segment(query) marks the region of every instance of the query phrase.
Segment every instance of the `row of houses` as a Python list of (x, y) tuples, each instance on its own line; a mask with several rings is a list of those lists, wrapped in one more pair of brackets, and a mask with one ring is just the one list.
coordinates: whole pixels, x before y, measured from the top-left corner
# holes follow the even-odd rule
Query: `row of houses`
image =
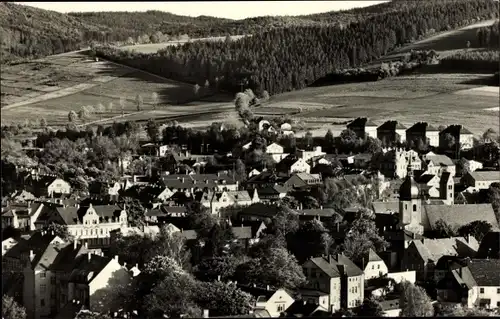
[(434, 147), (446, 147), (447, 143), (445, 136), (449, 133), (455, 140), (455, 142), (459, 144), (461, 149), (470, 149), (473, 145), (473, 133), (461, 125), (451, 125), (440, 131), (431, 125), (425, 122), (418, 122), (409, 128), (397, 121), (387, 121), (380, 125), (375, 124), (373, 121), (367, 118), (357, 118), (347, 125), (347, 129), (354, 131), (359, 137), (364, 138), (368, 136), (373, 138), (377, 138), (388, 143), (411, 141), (415, 143), (419, 140)]

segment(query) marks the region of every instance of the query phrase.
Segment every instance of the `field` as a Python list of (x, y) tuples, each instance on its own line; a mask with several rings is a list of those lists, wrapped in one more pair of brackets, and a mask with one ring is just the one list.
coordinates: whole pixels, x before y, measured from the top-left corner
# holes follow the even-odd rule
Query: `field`
[[(212, 37), (208, 38), (197, 38), (188, 40), (188, 39), (181, 40), (177, 41), (172, 41), (160, 43), (143, 44), (135, 45), (123, 46), (119, 49), (134, 51), (142, 53), (155, 53), (159, 50), (164, 48), (168, 46), (177, 45), (181, 45), (186, 43), (190, 41), (192, 42), (197, 41), (224, 41), (227, 37)], [(242, 38), (246, 35), (237, 35), (233, 36), (230, 36), (232, 40), (237, 40)], [(252, 35), (247, 35), (250, 36)]]
[[(119, 120), (148, 119), (157, 115), (153, 111), (153, 93), (158, 94), (158, 111), (162, 117), (190, 115), (204, 112), (208, 109), (219, 110), (221, 102), (223, 106), (222, 110), (227, 110), (229, 103), (222, 103), (230, 99), (226, 96), (220, 96), (195, 103), (187, 103), (195, 96), (191, 85), (168, 80), (145, 72), (106, 61), (96, 62), (88, 59), (84, 54), (77, 53), (54, 56), (33, 62), (9, 66), (2, 70), (2, 105), (1, 114), (3, 123), (21, 122), (26, 119), (35, 120), (44, 117), (50, 126), (58, 127), (67, 124), (69, 111), (73, 110), (78, 112), (82, 106), (103, 104), (106, 108), (105, 112), (93, 114), (88, 118), (87, 123), (107, 123), (106, 119)], [(135, 100), (137, 93), (143, 97), (143, 106), (141, 112), (138, 112)], [(125, 117), (121, 117), (120, 99), (124, 99), (124, 109)], [(76, 124), (85, 124), (79, 120)], [(46, 85), (50, 81), (52, 86)]]

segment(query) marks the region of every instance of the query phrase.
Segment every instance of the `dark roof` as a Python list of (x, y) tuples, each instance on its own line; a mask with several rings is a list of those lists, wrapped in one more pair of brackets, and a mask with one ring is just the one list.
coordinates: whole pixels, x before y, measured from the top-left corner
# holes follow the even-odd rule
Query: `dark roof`
[(70, 282), (88, 283), (92, 281), (108, 264), (111, 260), (110, 258), (97, 255), (93, 254), (90, 254), (90, 261), (87, 253), (82, 255), (80, 255), (76, 258), (74, 266), (69, 278)]
[(299, 157), (295, 154), (289, 154), (289, 155), (282, 159), (276, 166), (277, 168), (281, 168), (284, 169), (284, 168), (288, 169), (299, 160)]
[(500, 259), (472, 259), (468, 266), (472, 274), (472, 275), (478, 286), (500, 286)]
[(319, 305), (312, 303), (305, 302), (304, 300), (297, 300), (291, 304), (286, 310), (285, 308), (285, 312), (288, 317), (309, 317), (320, 308), (321, 309), (325, 309)]
[(363, 127), (363, 128), (367, 126), (373, 127), (377, 127), (377, 126), (374, 122), (367, 118), (363, 117), (359, 117), (347, 124), (347, 128), (349, 129), (352, 127)]
[(83, 217), (86, 213), (88, 209), (93, 208), (102, 221), (104, 221), (119, 217), (122, 210), (122, 208), (117, 205), (94, 205), (90, 204), (90, 206), (82, 207), (66, 206), (68, 207), (57, 207), (55, 208), (59, 215), (63, 218), (67, 225), (73, 225), (78, 222), (82, 222)]
[(389, 212), (399, 212), (399, 201), (388, 201), (384, 202), (378, 201), (376, 201), (372, 203), (372, 208), (376, 214), (386, 214)]
[(370, 248), (369, 251), (364, 254), (363, 255), (360, 259), (355, 261), (355, 264), (361, 268), (359, 269), (363, 269), (369, 262), (383, 261), (383, 260), (374, 250)]
[(406, 127), (400, 123), (396, 121), (387, 121), (381, 125), (376, 129), (379, 130), (383, 130), (394, 131), (397, 129), (406, 129)]
[(422, 213), (425, 214), (424, 219), (425, 220), (424, 227), (426, 229), (433, 230), (438, 220), (442, 219), (452, 226), (460, 227), (474, 221), (480, 220), (485, 221), (491, 224), (493, 229), (492, 230), (498, 230), (498, 223), (491, 204), (477, 204), (455, 205), (428, 205), (422, 204)]
[(500, 181), (500, 171), (473, 171), (475, 172), (471, 172), (467, 173), (469, 174), (477, 181)]
[(445, 270), (456, 269), (460, 267), (463, 267), (467, 265), (469, 259), (467, 257), (463, 257), (450, 255), (446, 255), (446, 256), (441, 257), (437, 262), (434, 268), (434, 269), (439, 270)]
[(491, 258), (500, 259), (500, 231), (493, 231), (486, 234), (483, 238), (480, 244), (478, 252), (475, 258), (479, 258), (483, 259), (487, 258)]
[(264, 187), (259, 189), (258, 192), (259, 196), (266, 195), (277, 195), (285, 193), (289, 192), (287, 191), (289, 190), (285, 187), (279, 184), (274, 184), (276, 185), (268, 185)]
[(436, 175), (430, 174), (424, 174), (422, 175), (421, 175), (417, 178), (415, 178), (415, 181), (419, 184), (426, 184), (430, 182), (435, 176)]
[(285, 177), (278, 176), (275, 172), (269, 171), (264, 171), (259, 174), (253, 176), (247, 180), (247, 183), (274, 183), (278, 182), (286, 180), (285, 179)]
[(271, 218), (276, 215), (279, 211), (279, 207), (275, 205), (268, 205), (264, 203), (256, 203), (249, 206), (243, 208), (243, 209), (240, 213), (241, 216), (252, 216), (267, 217)]
[(14, 246), (9, 250), (5, 253), (4, 257), (8, 257), (18, 259), (20, 259), (22, 255), (27, 254), (29, 255), (31, 249), (34, 251), (35, 257), (34, 261), (37, 263), (41, 256), (45, 251), (49, 245), (56, 237), (56, 236), (51, 233), (48, 233), (44, 235), (38, 230), (37, 232), (33, 233), (30, 238), (20, 241)]
[(450, 125), (439, 133), (440, 135), (449, 133), (450, 134), (455, 137), (459, 135), (460, 134), (473, 134), (473, 133), (461, 125)]
[(423, 133), (432, 131), (436, 132), (440, 131), (438, 129), (425, 122), (418, 122), (414, 124), (414, 125), (407, 129), (407, 132), (416, 132)]
[(348, 258), (341, 254), (334, 256), (332, 255), (328, 257), (320, 257), (312, 258), (309, 260), (319, 268), (327, 275), (332, 278), (340, 277), (343, 272), (342, 268), (344, 269), (345, 273), (348, 277), (359, 276), (363, 274), (363, 271), (353, 262)]
[(265, 229), (266, 227), (265, 223), (262, 221), (253, 221), (237, 220), (233, 222), (232, 221), (232, 226), (235, 227), (242, 227), (240, 226), (250, 227), (251, 229), (252, 234), (252, 238), (255, 238), (260, 228)]
[(399, 199), (402, 200), (409, 200), (417, 198), (420, 193), (420, 190), (418, 184), (415, 180), (411, 175), (412, 174), (408, 174), (399, 189)]
[[(232, 231), (236, 239), (251, 239), (252, 237), (252, 231), (251, 227), (247, 226), (241, 226), (239, 227), (232, 227)], [(187, 240), (193, 240), (197, 238), (197, 231), (195, 230), (181, 230), (181, 235)]]
[(327, 217), (331, 217), (338, 213), (334, 209), (330, 208), (323, 208), (321, 209), (309, 209), (297, 210), (297, 211), (299, 215), (314, 216)]

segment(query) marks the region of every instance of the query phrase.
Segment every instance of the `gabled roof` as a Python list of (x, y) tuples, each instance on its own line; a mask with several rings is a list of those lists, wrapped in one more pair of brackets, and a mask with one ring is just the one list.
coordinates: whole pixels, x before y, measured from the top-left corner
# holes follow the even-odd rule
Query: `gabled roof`
[(226, 191), (227, 194), (237, 203), (239, 202), (250, 201), (252, 200), (248, 191)]
[(500, 181), (500, 171), (476, 171), (468, 173), (477, 181)]
[(399, 201), (388, 201), (384, 202), (377, 201), (373, 202), (372, 201), (372, 206), (375, 213), (378, 214), (385, 214), (391, 212), (399, 212)]
[(472, 259), (468, 266), (477, 285), (478, 286), (487, 286), (500, 287), (500, 259)]
[(379, 130), (383, 130), (394, 131), (397, 129), (406, 129), (406, 127), (400, 123), (396, 121), (387, 121), (381, 125), (376, 129)]
[(309, 209), (297, 210), (297, 211), (299, 215), (314, 216), (327, 217), (331, 217), (338, 213), (334, 209), (330, 208), (323, 208), (321, 209)]
[(356, 263), (357, 265), (362, 267), (363, 263), (364, 263), (365, 267), (368, 263), (369, 262), (376, 262), (383, 261), (383, 260), (371, 247), (368, 252), (367, 252), (362, 256), (361, 260), (357, 260)]
[(290, 169), (292, 165), (293, 165), (300, 160), (302, 159), (297, 156), (298, 155), (293, 154), (289, 154), (289, 155), (282, 159), (277, 165), (277, 167)]
[(363, 117), (359, 117), (347, 124), (347, 128), (356, 127), (377, 127), (377, 125), (371, 120), (367, 118)]
[(87, 207), (76, 207), (72, 206), (62, 207), (55, 207), (55, 209), (59, 214), (63, 218), (67, 225), (73, 225), (78, 222), (82, 222), (83, 216), (87, 213), (88, 209), (92, 207), (95, 211), (102, 221), (111, 220), (112, 218), (116, 218), (120, 216), (120, 214), (123, 209), (117, 205), (92, 205)]
[(319, 174), (311, 174), (303, 172), (298, 172), (300, 173), (295, 173), (293, 174), (304, 181), (313, 180), (321, 179), (321, 175)]
[(417, 132), (421, 133), (430, 132), (436, 132), (440, 131), (436, 128), (425, 122), (418, 122), (414, 124), (414, 125), (407, 129), (407, 132)]
[[(353, 262), (345, 256), (341, 254), (337, 254), (336, 256), (322, 257), (311, 258), (310, 261), (323, 271), (327, 275), (332, 278), (340, 277), (342, 275), (347, 275), (348, 277), (359, 276), (363, 274), (363, 271)], [(342, 272), (345, 271), (345, 273)]]
[(268, 185), (258, 190), (259, 197), (260, 196), (273, 195), (286, 194), (288, 191), (288, 189), (281, 185), (278, 184), (274, 185)]
[(93, 254), (90, 254), (90, 260), (87, 254), (84, 254), (77, 257), (72, 271), (69, 278), (69, 282), (89, 283), (111, 262), (110, 258), (97, 255)]
[(413, 241), (413, 243), (422, 258), (426, 262), (430, 260), (436, 263), (444, 256), (455, 256), (465, 254), (469, 251), (477, 251), (479, 245), (476, 240), (468, 242), (465, 238), (461, 237), (453, 237), (451, 238), (425, 239), (418, 241)]
[(464, 134), (468, 134), (472, 135), (473, 134), (472, 132), (461, 125), (450, 125), (439, 133), (440, 135), (445, 134), (451, 134), (452, 136), (456, 136)]
[(438, 220), (442, 219), (447, 223), (452, 226), (460, 227), (474, 221), (480, 220), (485, 221), (491, 224), (493, 229), (491, 230), (498, 230), (498, 222), (492, 207), (491, 204), (468, 204), (464, 205), (422, 205), (422, 213), (428, 218), (423, 218), (428, 223), (424, 223), (424, 228), (427, 229), (434, 230), (436, 224)]
[(477, 253), (476, 258), (482, 258), (484, 259), (489, 258), (493, 258), (500, 259), (500, 231), (493, 231), (486, 234), (483, 238), (480, 245)]
[(426, 185), (436, 176), (433, 174), (425, 174), (421, 175), (417, 178), (415, 178), (415, 181), (420, 184), (424, 184)]
[(434, 155), (430, 155), (426, 156), (426, 163), (432, 162), (434, 165), (439, 166), (455, 166), (455, 165), (451, 159), (448, 156), (440, 154), (436, 154)]

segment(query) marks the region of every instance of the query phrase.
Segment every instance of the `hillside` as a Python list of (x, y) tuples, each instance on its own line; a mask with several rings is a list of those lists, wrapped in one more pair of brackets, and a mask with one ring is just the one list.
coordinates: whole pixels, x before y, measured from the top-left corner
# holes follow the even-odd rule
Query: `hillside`
[(399, 10), (404, 7), (415, 6), (411, 1), (395, 1), (384, 4), (344, 11), (330, 12), (312, 15), (291, 17), (267, 16), (238, 20), (234, 20), (203, 16), (195, 17), (182, 16), (160, 11), (134, 12), (100, 12), (64, 14), (11, 3), (0, 3), (0, 33), (2, 40), (2, 62), (25, 57), (29, 58), (40, 57), (75, 50), (82, 46), (87, 46), (90, 42), (124, 44), (165, 42), (176, 38), (182, 35), (187, 35), (192, 38), (260, 33), (276, 28), (295, 26), (311, 26), (335, 24), (344, 26), (354, 22), (358, 22), (388, 10)]
[(85, 34), (92, 33), (97, 33), (101, 31), (108, 31), (107, 27), (100, 26), (96, 24), (88, 24), (74, 17), (52, 11), (23, 6), (7, 2), (0, 2), (0, 33), (2, 52), (1, 60), (4, 61), (15, 59), (19, 57), (34, 57), (50, 55), (79, 49), (79, 48), (85, 40)]
[(449, 1), (429, 2), (424, 5), (405, 5), (406, 2), (396, 2), (402, 9), (396, 14), (390, 12), (376, 15), (343, 28), (330, 24), (314, 26), (296, 26), (285, 28), (277, 28), (232, 42), (195, 42), (179, 47), (167, 47), (154, 54), (146, 54), (125, 52), (112, 48), (99, 48), (98, 53), (103, 57), (166, 77), (185, 82), (203, 84), (207, 80), (231, 91), (239, 91), (241, 80), (248, 81), (249, 87), (258, 92), (266, 90), (272, 95), (307, 87), (324, 76), (337, 70), (361, 66), (375, 60), (401, 46), (421, 37), (431, 31), (440, 32), (468, 25), (478, 19), (489, 19), (493, 13), (498, 13), (496, 1), (470, 0), (467, 1)]

